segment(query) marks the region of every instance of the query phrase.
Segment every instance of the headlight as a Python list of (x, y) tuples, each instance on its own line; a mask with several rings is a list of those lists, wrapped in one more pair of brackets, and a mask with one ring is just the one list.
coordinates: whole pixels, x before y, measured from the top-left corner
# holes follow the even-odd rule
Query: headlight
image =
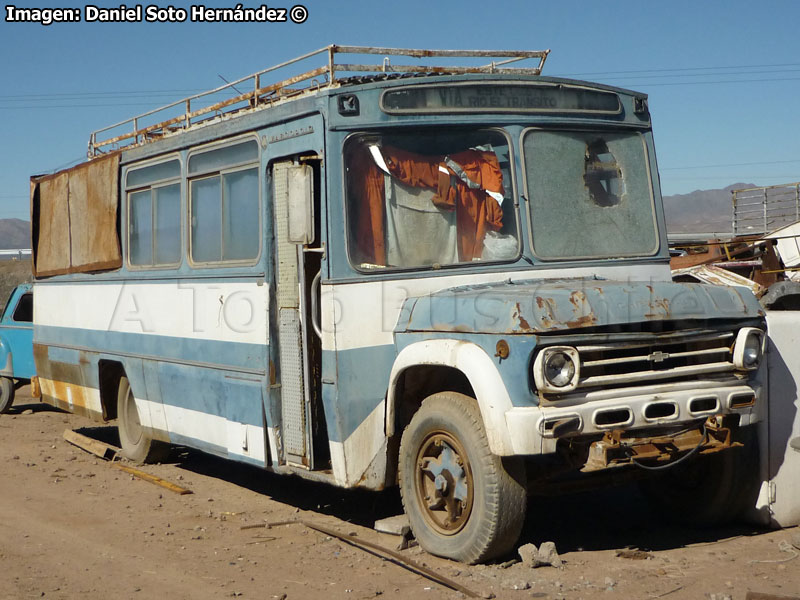
[(733, 351), (733, 359), (734, 365), (737, 369), (746, 370), (754, 370), (759, 366), (764, 350), (764, 333), (761, 329), (747, 327), (742, 329), (738, 332)]
[(570, 356), (562, 352), (553, 352), (544, 360), (544, 374), (547, 381), (555, 387), (562, 388), (568, 385), (572, 380), (574, 376), (576, 368), (574, 363)]
[(579, 367), (580, 363), (577, 349), (570, 347), (555, 346), (546, 348), (539, 352), (533, 364), (533, 375), (538, 390), (542, 391), (563, 393), (573, 390), (577, 385), (579, 377)]

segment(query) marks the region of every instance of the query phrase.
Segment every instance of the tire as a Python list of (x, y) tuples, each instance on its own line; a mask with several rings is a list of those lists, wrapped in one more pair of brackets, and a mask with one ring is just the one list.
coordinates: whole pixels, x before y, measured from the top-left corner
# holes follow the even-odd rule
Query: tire
[(398, 463), (401, 498), (412, 530), (421, 547), (432, 554), (472, 564), (500, 556), (510, 551), (518, 540), (523, 525), (527, 501), (524, 466), (520, 459), (505, 460), (491, 453), (479, 409), (474, 399), (454, 392), (444, 392), (432, 395), (425, 400), (403, 432)]
[(737, 437), (744, 445), (707, 456), (699, 456), (682, 465), (665, 470), (661, 473), (640, 482), (640, 489), (656, 511), (668, 521), (699, 527), (712, 527), (733, 522), (747, 510), (754, 507), (760, 484), (758, 470), (759, 464), (758, 439), (755, 425), (741, 429)]
[(144, 429), (141, 424), (135, 399), (128, 378), (123, 376), (120, 380), (118, 390), (117, 400), (118, 430), (123, 457), (138, 463), (150, 463), (162, 461), (168, 453), (169, 449), (167, 445), (154, 440)]
[(10, 379), (5, 377), (0, 377), (0, 414), (9, 412), (14, 400), (15, 390), (14, 382)]

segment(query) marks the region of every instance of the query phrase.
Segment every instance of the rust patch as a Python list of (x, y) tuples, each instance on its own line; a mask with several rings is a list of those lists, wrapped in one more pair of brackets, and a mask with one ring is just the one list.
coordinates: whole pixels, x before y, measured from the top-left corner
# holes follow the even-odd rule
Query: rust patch
[(655, 319), (659, 317), (665, 316), (669, 316), (670, 312), (669, 300), (666, 298), (659, 298), (650, 302), (650, 307), (653, 311), (644, 316), (649, 319)]
[(552, 298), (536, 297), (535, 299), (538, 307), (544, 312), (538, 318), (538, 322), (544, 329), (553, 330), (559, 329), (560, 323), (555, 318), (555, 313)]
[(709, 454), (740, 446), (742, 443), (732, 441), (730, 428), (724, 424), (720, 415), (709, 417), (706, 421), (704, 431), (700, 428), (673, 435), (651, 436), (638, 437), (635, 433), (617, 429), (606, 432), (602, 440), (591, 443), (590, 458), (582, 469), (583, 472), (590, 472), (621, 464), (626, 464), (639, 459), (653, 460), (657, 463), (668, 464), (678, 459), (680, 453), (700, 448), (700, 454)]
[[(522, 315), (521, 307), (519, 302), (515, 303), (515, 308), (512, 314), (512, 319), (517, 319), (521, 330), (528, 332), (533, 331), (530, 325), (527, 321)], [(539, 297), (537, 301), (541, 300)]]
[(598, 319), (592, 314), (588, 314), (577, 318), (577, 319), (572, 321), (568, 321), (566, 324), (568, 328), (574, 328), (589, 327), (595, 325)]
[(37, 371), (41, 369), (43, 365), (47, 363), (49, 359), (49, 346), (33, 343), (33, 350), (34, 358), (37, 369)]
[[(588, 327), (596, 324), (597, 318), (591, 310), (591, 306), (588, 305), (586, 294), (581, 290), (576, 290), (571, 293), (569, 299), (570, 303), (574, 306), (576, 316), (575, 320), (569, 321), (565, 324), (570, 328)], [(588, 314), (579, 314), (585, 311), (588, 306), (589, 310)]]
[(586, 301), (586, 296), (584, 292), (580, 290), (576, 290), (571, 293), (569, 300), (576, 308), (581, 308)]

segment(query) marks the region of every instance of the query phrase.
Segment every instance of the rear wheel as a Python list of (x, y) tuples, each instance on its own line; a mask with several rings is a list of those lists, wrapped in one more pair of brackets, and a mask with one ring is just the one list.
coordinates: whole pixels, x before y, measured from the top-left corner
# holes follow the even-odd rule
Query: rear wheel
[(481, 416), (474, 399), (452, 392), (433, 394), (424, 401), (403, 434), (400, 449), (399, 471), (401, 495), (414, 535), (422, 547), (430, 553), (469, 563), (484, 561), (509, 552), (517, 541), (523, 524), (526, 506), (524, 466), (520, 460), (504, 460), (490, 452)]
[(123, 376), (120, 380), (117, 399), (118, 419), (118, 427), (120, 442), (122, 449), (122, 455), (130, 460), (141, 463), (151, 462), (158, 462), (164, 459), (168, 452), (168, 446), (160, 442), (154, 440), (141, 424), (137, 406), (128, 378)]
[(4, 377), (0, 377), (0, 413), (7, 413), (12, 406), (15, 394), (15, 389), (13, 381), (9, 378)]

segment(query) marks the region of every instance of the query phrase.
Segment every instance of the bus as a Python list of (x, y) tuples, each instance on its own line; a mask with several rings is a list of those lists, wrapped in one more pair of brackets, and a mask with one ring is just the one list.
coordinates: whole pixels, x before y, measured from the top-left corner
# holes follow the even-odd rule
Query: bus
[(749, 290), (672, 281), (648, 98), (634, 91), (540, 74), (549, 51), (424, 50), (331, 45), (234, 82), (91, 133), (87, 161), (64, 171), (31, 179), (33, 265), (35, 273), (34, 356), (42, 400), (99, 421), (117, 420), (122, 454), (133, 461), (159, 461), (174, 443), (274, 471), (340, 486), (379, 490), (398, 485), (413, 534), (426, 551), (470, 564), (508, 554), (520, 536), (529, 494), (600, 475), (677, 466), (688, 461), (706, 465), (706, 475), (685, 487), (661, 480), (653, 500), (707, 520), (735, 511), (729, 470), (756, 449), (752, 431), (759, 418), (765, 333), (765, 314)]

